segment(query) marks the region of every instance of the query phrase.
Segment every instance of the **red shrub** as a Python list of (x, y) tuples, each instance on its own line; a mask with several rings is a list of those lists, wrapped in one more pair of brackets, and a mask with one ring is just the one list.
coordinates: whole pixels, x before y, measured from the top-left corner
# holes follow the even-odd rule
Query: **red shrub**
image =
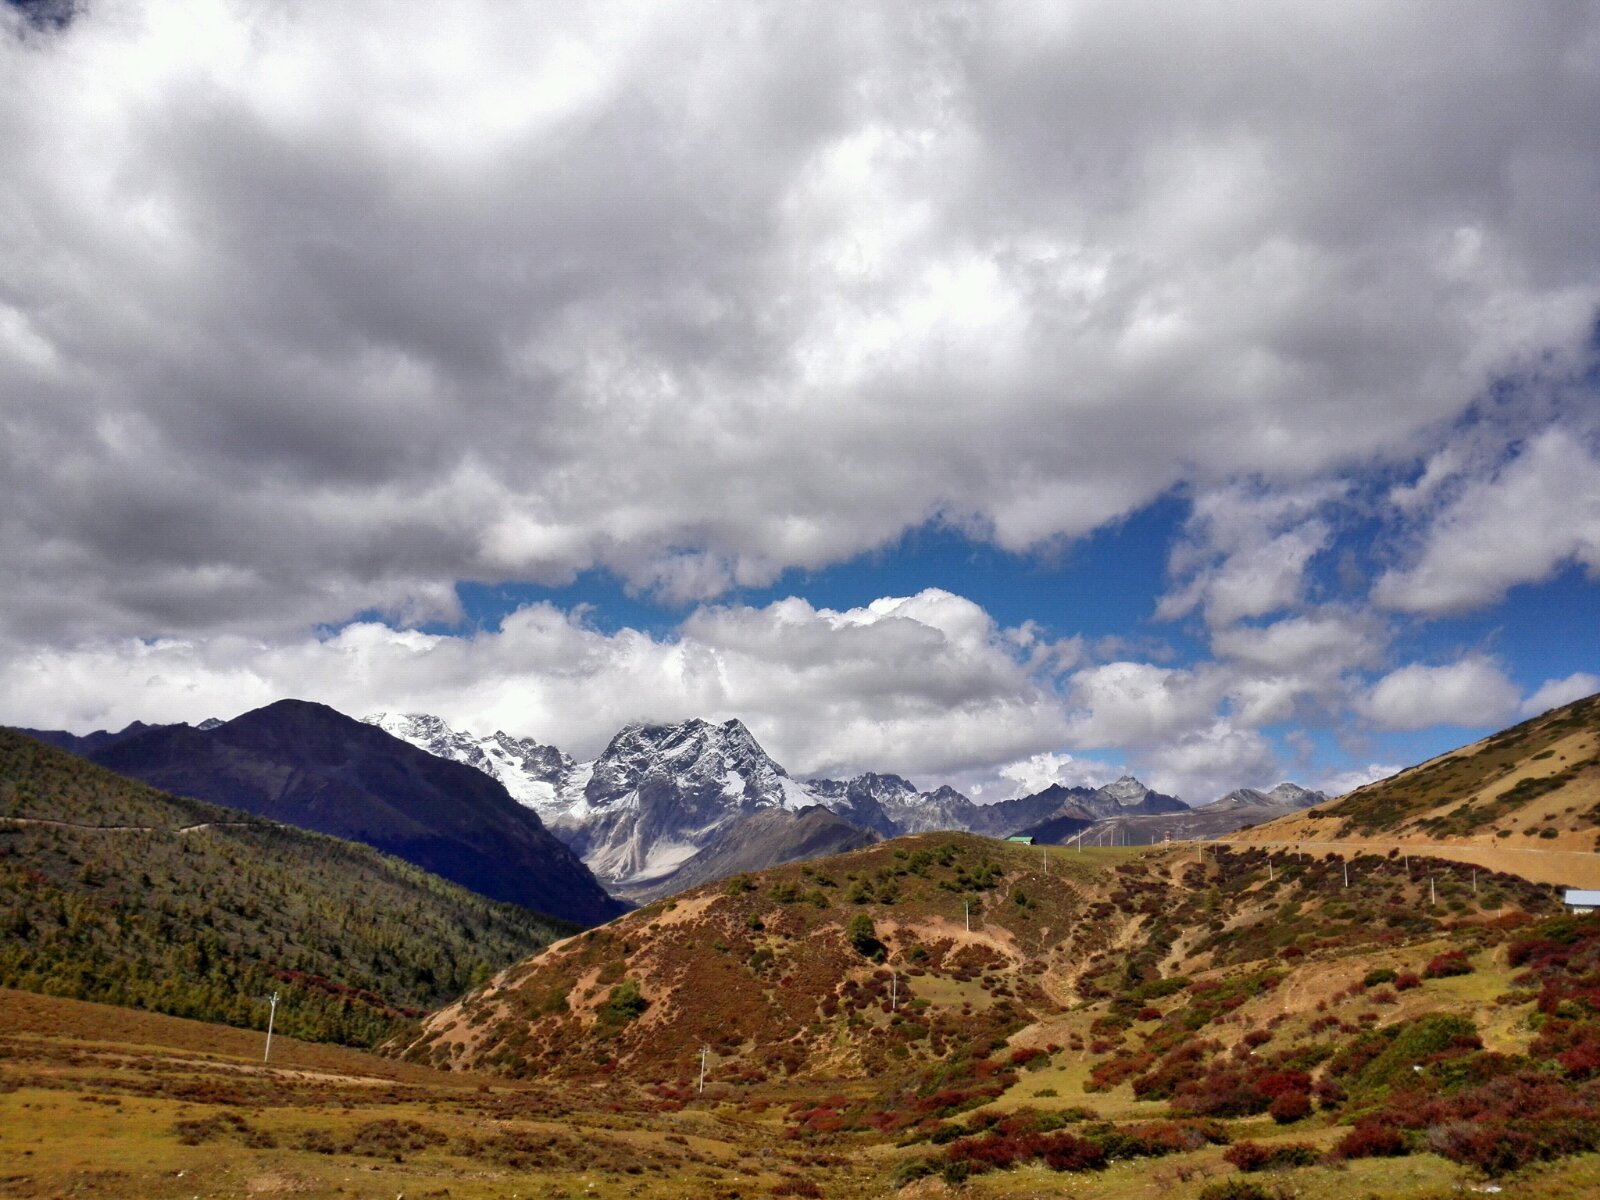
[(1358, 1121), (1352, 1130), (1333, 1147), (1332, 1156), (1339, 1159), (1404, 1156), (1410, 1152), (1403, 1137), (1396, 1129), (1377, 1118), (1367, 1117)]
[(1303, 1092), (1290, 1092), (1276, 1096), (1269, 1108), (1269, 1113), (1274, 1121), (1279, 1124), (1289, 1124), (1300, 1120), (1310, 1115), (1312, 1107), (1308, 1094)]
[(1423, 977), (1429, 979), (1466, 975), (1472, 973), (1473, 968), (1464, 950), (1451, 950), (1432, 958), (1423, 970)]
[(1231, 1146), (1223, 1155), (1224, 1159), (1242, 1172), (1252, 1172), (1276, 1168), (1314, 1165), (1322, 1157), (1316, 1148), (1308, 1143), (1278, 1143), (1269, 1145), (1245, 1141)]
[(1312, 1085), (1310, 1075), (1300, 1070), (1286, 1070), (1264, 1074), (1256, 1078), (1254, 1085), (1257, 1090), (1270, 1097), (1276, 1098), (1288, 1094), (1297, 1094), (1304, 1095), (1310, 1091)]
[(1044, 1056), (1046, 1052), (1038, 1047), (1019, 1047), (1011, 1051), (1009, 1059), (1012, 1066), (1020, 1067)]
[(1400, 992), (1414, 989), (1421, 986), (1422, 979), (1414, 972), (1401, 972), (1395, 979), (1393, 984), (1395, 991)]
[(1428, 1147), (1451, 1161), (1473, 1167), (1490, 1176), (1502, 1175), (1518, 1169), (1545, 1156), (1539, 1140), (1525, 1131), (1497, 1122), (1474, 1123), (1459, 1121), (1432, 1127), (1427, 1132)]

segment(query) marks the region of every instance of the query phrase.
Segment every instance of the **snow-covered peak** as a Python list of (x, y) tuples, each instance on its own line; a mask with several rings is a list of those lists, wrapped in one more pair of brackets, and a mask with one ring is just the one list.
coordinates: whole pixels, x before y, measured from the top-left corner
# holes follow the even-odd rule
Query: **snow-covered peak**
[(532, 739), (520, 739), (501, 731), (485, 736), (454, 730), (443, 718), (427, 713), (385, 713), (372, 714), (362, 720), (434, 755), (468, 764), (497, 779), (516, 800), (544, 814), (560, 806), (561, 794), (568, 789), (577, 769), (571, 758), (555, 747), (543, 745)]
[(596, 761), (584, 793), (590, 806), (604, 807), (627, 799), (652, 780), (670, 780), (678, 789), (703, 795), (720, 794), (736, 807), (798, 807), (813, 800), (763, 749), (743, 723), (735, 719), (718, 724), (696, 718), (674, 725), (632, 724), (621, 730)]

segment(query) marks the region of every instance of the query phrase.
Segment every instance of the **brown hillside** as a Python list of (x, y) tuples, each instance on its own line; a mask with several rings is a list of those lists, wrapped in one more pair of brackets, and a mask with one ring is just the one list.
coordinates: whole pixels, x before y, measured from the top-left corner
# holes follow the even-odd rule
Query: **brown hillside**
[(1027, 848), (970, 835), (933, 834), (899, 840), (822, 862), (779, 868), (689, 892), (553, 946), (429, 1019), (418, 1039), (400, 1050), (414, 1061), (525, 1076), (604, 1074), (661, 1085), (696, 1074), (704, 1046), (711, 1078), (726, 1081), (790, 1078), (889, 1079), (1055, 1028), (1082, 1006), (1178, 975), (1222, 975), (1371, 953), (1438, 938), (1459, 923), (1487, 922), (1503, 911), (1555, 912), (1552, 893), (1520, 879), (1427, 860), (1358, 859), (1349, 888), (1335, 859), (1224, 848), (1162, 847), (1142, 851)]
[[(1557, 709), (1308, 810), (1235, 834), (1231, 840), (1256, 844), (1362, 842), (1490, 848), (1504, 850), (1594, 851), (1600, 831), (1600, 696), (1592, 696)], [(1542, 876), (1571, 883), (1600, 882), (1569, 877), (1568, 868)], [(1507, 859), (1504, 868), (1526, 873), (1530, 866)]]

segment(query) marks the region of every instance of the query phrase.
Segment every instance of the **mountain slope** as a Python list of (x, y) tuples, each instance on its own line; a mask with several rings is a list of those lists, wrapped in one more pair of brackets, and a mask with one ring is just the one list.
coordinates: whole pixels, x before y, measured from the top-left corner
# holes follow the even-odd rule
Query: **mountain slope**
[(1382, 839), (1540, 849), (1590, 850), (1596, 848), (1600, 824), (1600, 698), (1599, 694), (1567, 705), (1292, 816), (1258, 826), (1242, 837), (1256, 841)]
[[(1355, 859), (1345, 888), (1340, 864), (1303, 855), (1228, 850), (1071, 851), (1011, 845), (967, 834), (930, 834), (887, 842), (843, 856), (773, 869), (685, 892), (542, 952), (432, 1018), (405, 1051), (416, 1059), (522, 1075), (615, 1073), (644, 1082), (682, 1076), (706, 1045), (724, 1077), (858, 1077), (891, 1089), (909, 1073), (967, 1063), (1005, 1045), (1094, 1040), (1087, 1062), (1141, 1062), (1138, 1045), (1157, 1030), (1104, 1003), (1150, 984), (1149, 998), (1178, 995), (1160, 1016), (1200, 1002), (1200, 978), (1243, 981), (1252, 1023), (1267, 1020), (1299, 989), (1315, 999), (1367, 972), (1372, 957), (1425, 960), (1441, 937), (1476, 949), (1506, 935), (1493, 921), (1502, 905), (1541, 915), (1560, 912), (1553, 891), (1512, 877), (1426, 860)], [(1206, 1020), (1225, 1018), (1236, 1006), (1212, 1009)], [(1274, 993), (1264, 977), (1293, 979)], [(1222, 1024), (1206, 1036), (1242, 1035)]]
[(622, 910), (570, 850), (544, 828), (537, 816), (481, 771), (431, 755), (370, 725), (363, 724), (322, 705), (285, 699), (206, 731), (180, 726), (159, 728), (115, 743), (91, 757), (102, 766), (161, 788), (373, 846), (485, 895), (586, 924), (605, 921)]
[(863, 830), (823, 808), (814, 806), (797, 814), (771, 807), (738, 817), (723, 828), (714, 839), (666, 877), (619, 893), (626, 898), (640, 903), (740, 873), (862, 849), (878, 840), (877, 834)]
[(392, 1033), (406, 1012), (436, 1005), (571, 928), (516, 906), (493, 902), (367, 847), (263, 821), (247, 814), (164, 793), (9, 730), (0, 729), (0, 979), (0, 984), (257, 1027), (266, 1023), (266, 995), (279, 992), (278, 1029), (297, 1036), (369, 1044)]

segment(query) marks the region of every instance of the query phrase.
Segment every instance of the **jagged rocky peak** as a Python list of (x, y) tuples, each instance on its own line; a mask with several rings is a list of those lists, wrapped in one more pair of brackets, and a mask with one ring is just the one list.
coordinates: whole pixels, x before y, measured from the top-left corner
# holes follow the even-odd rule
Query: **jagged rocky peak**
[(670, 779), (679, 790), (706, 794), (719, 793), (735, 803), (742, 801), (751, 806), (778, 805), (795, 808), (813, 799), (769, 756), (742, 722), (734, 718), (717, 724), (696, 718), (675, 725), (631, 724), (620, 731), (594, 763), (592, 774), (584, 790), (589, 804), (600, 806), (633, 794), (654, 779)]
[(1327, 795), (1320, 791), (1308, 789), (1294, 783), (1285, 781), (1272, 788), (1268, 794), (1287, 806), (1299, 808), (1311, 807), (1328, 799)]
[(805, 788), (826, 805), (833, 807), (832, 801), (844, 801), (886, 803), (914, 801), (920, 794), (912, 782), (898, 775), (890, 773), (866, 772), (846, 780), (812, 778), (805, 781)]
[(1226, 794), (1214, 803), (1219, 806), (1288, 809), (1308, 808), (1329, 798), (1324, 793), (1307, 789), (1291, 782), (1282, 782), (1267, 792), (1252, 788), (1240, 788)]
[(1147, 795), (1151, 794), (1151, 790), (1135, 777), (1126, 774), (1114, 782), (1098, 789), (1100, 795), (1125, 807), (1139, 804)]

